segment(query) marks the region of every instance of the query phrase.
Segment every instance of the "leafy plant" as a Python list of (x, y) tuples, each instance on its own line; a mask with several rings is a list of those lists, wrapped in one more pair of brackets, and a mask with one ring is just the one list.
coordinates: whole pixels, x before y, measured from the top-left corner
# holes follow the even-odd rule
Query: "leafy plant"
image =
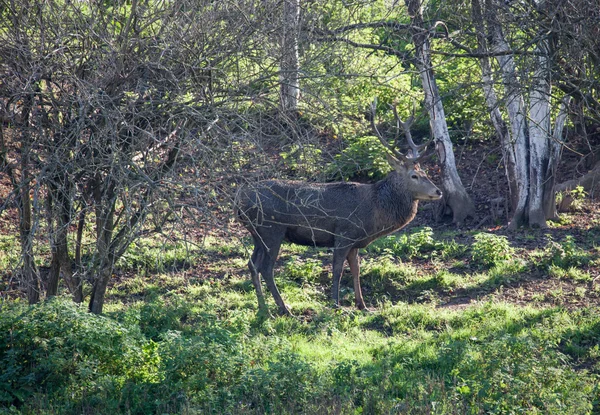
[(572, 235), (568, 235), (560, 243), (553, 240), (551, 236), (547, 235), (549, 240), (544, 250), (544, 258), (542, 262), (542, 265), (548, 268), (552, 266), (558, 267), (567, 270), (573, 267), (580, 267), (587, 264), (591, 259), (591, 254), (578, 247)]
[(410, 259), (416, 257), (420, 257), (424, 258), (429, 257), (432, 253), (444, 250), (447, 246), (456, 252), (460, 251), (458, 244), (446, 244), (435, 239), (432, 228), (427, 227), (418, 228), (408, 235), (404, 233), (397, 235), (389, 235), (374, 242), (369, 249), (377, 253), (385, 253), (399, 257), (401, 256)]
[(385, 151), (377, 137), (371, 136), (363, 136), (350, 139), (347, 147), (340, 153), (335, 156), (335, 161), (329, 164), (327, 168), (328, 175), (346, 180), (351, 179), (370, 179), (377, 180), (383, 178), (391, 170), (385, 156)]
[(472, 258), (475, 264), (485, 267), (492, 267), (510, 259), (514, 254), (514, 249), (510, 244), (506, 236), (481, 232), (474, 236), (475, 241), (471, 248)]
[(282, 275), (287, 278), (297, 282), (318, 282), (322, 269), (322, 262), (316, 259), (308, 258), (301, 259), (299, 256), (292, 256), (284, 265), (284, 267)]

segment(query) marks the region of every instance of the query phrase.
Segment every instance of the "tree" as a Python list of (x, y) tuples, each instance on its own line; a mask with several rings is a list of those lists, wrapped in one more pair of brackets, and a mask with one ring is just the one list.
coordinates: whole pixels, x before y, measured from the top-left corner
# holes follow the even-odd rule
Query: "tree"
[(40, 208), (31, 209), (31, 191), (35, 190), (34, 197), (46, 197), (47, 227), (52, 256), (47, 296), (56, 294), (60, 275), (77, 302), (89, 296), (89, 310), (95, 313), (102, 313), (106, 290), (117, 261), (138, 237), (159, 231), (174, 213), (173, 194), (181, 188), (173, 178), (201, 157), (206, 131), (218, 117), (209, 86), (232, 85), (226, 77), (215, 80), (207, 76), (217, 65), (224, 70), (231, 67), (229, 60), (240, 52), (235, 46), (239, 41), (257, 35), (245, 12), (231, 13), (227, 4), (166, 3), (148, 4), (135, 0), (107, 6), (103, 3), (63, 3), (32, 0), (11, 4), (3, 11), (14, 18), (6, 20), (0, 34), (0, 70), (5, 81), (0, 86), (0, 97), (6, 112), (7, 128), (3, 129), (2, 144), (3, 167), (14, 179), (14, 199), (20, 207), (22, 246), (26, 284), (30, 292), (40, 294), (33, 259), (33, 240), (42, 227)]
[(429, 30), (424, 26), (420, 0), (405, 0), (409, 15), (411, 19), (411, 34), (413, 43), (415, 47), (415, 62), (422, 81), (426, 105), (429, 114), (432, 133), (436, 140), (436, 147), (442, 166), (442, 183), (445, 203), (451, 208), (454, 222), (461, 223), (469, 216), (474, 216), (474, 206), (463, 185), (457, 171), (453, 149), (449, 134), (443, 105), (435, 79), (431, 62), (430, 46), (428, 36)]
[[(436, 83), (431, 60), (431, 50), (429, 42), (429, 37), (432, 31), (425, 27), (422, 16), (421, 5), (419, 1), (406, 1), (411, 24), (401, 23), (407, 16), (400, 14), (396, 18), (367, 21), (361, 21), (333, 28), (321, 29), (314, 30), (317, 35), (317, 40), (323, 42), (342, 42), (357, 48), (366, 49), (396, 57), (406, 67), (413, 63), (419, 74), (425, 98), (425, 107), (429, 115), (432, 134), (436, 141), (436, 147), (442, 166), (442, 184), (444, 196), (441, 212), (446, 212), (446, 207), (451, 211), (454, 223), (462, 223), (468, 217), (474, 215), (474, 206), (463, 185), (458, 174), (452, 145), (448, 131), (442, 100)], [(355, 40), (351, 35), (355, 33), (361, 33), (369, 29), (376, 41), (370, 42)], [(411, 42), (414, 46), (414, 54), (401, 48)]]
[(281, 49), (280, 82), (280, 108), (283, 113), (291, 114), (297, 112), (300, 92), (299, 77), (300, 66), (299, 59), (299, 47), (298, 43), (299, 39), (300, 15), (300, 0), (283, 0), (283, 19)]
[[(513, 210), (510, 227), (514, 228), (526, 225), (537, 227), (546, 227), (546, 220), (554, 216), (554, 188), (555, 173), (559, 158), (563, 130), (570, 98), (566, 96), (562, 102), (553, 129), (551, 122), (552, 85), (551, 54), (550, 47), (542, 25), (538, 26), (530, 42), (536, 46), (531, 55), (532, 68), (529, 89), (522, 85), (515, 60), (513, 49), (506, 40), (504, 32), (509, 29), (502, 21), (504, 9), (491, 0), (486, 0), (484, 13), (481, 13), (481, 7), (478, 0), (472, 0), (472, 14), (478, 33), (477, 39), (480, 51), (490, 51), (498, 63), (505, 95), (503, 101), (506, 106), (510, 128), (509, 140), (505, 135), (497, 114), (493, 109), (495, 97), (490, 88), (491, 76), (486, 66), (485, 56), (481, 56), (484, 78), (483, 83), (491, 113), (502, 143), (510, 189)], [(482, 34), (483, 23), (481, 19), (485, 19), (487, 27), (487, 37)], [(485, 42), (486, 38), (490, 47)]]

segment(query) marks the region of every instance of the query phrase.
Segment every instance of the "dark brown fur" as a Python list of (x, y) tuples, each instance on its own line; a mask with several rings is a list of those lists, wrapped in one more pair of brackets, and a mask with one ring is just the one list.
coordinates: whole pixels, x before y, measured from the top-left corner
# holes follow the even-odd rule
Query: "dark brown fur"
[(333, 277), (332, 298), (337, 306), (339, 302), (339, 284), (343, 269), (344, 260), (348, 260), (354, 279), (356, 307), (365, 308), (360, 287), (359, 276), (358, 249), (365, 247), (375, 239), (401, 229), (415, 217), (419, 200), (438, 200), (442, 193), (417, 167), (392, 160), (395, 169), (384, 179), (374, 184), (342, 183), (315, 184), (303, 182), (275, 180), (260, 182), (256, 186), (242, 188), (238, 193), (235, 204), (235, 215), (249, 231), (254, 239), (254, 249), (249, 265), (261, 310), (267, 311), (258, 273), (262, 275), (282, 314), (290, 314), (274, 284), (273, 269), (281, 244), (285, 240), (297, 244), (333, 248)]

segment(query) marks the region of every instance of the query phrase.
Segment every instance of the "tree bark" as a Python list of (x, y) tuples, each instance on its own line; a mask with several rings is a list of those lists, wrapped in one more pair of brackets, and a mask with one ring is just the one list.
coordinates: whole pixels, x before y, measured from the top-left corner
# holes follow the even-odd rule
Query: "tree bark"
[(104, 193), (102, 187), (103, 180), (98, 174), (93, 183), (93, 196), (95, 205), (96, 227), (96, 247), (97, 259), (94, 271), (93, 285), (89, 305), (90, 312), (97, 314), (101, 314), (103, 309), (104, 299), (108, 283), (112, 274), (114, 262), (114, 246), (111, 242), (113, 237), (114, 230), (115, 196), (114, 192), (115, 184), (108, 184)]
[(485, 98), (486, 105), (490, 114), (490, 118), (495, 129), (498, 138), (500, 142), (503, 156), (505, 172), (507, 177), (509, 189), (511, 211), (515, 211), (518, 199), (518, 184), (514, 149), (511, 144), (510, 140), (511, 138), (506, 123), (502, 117), (498, 98), (494, 88), (494, 80), (489, 58), (485, 56), (488, 50), (483, 17), (479, 0), (472, 0), (472, 17), (476, 29), (477, 45), (477, 51), (482, 56), (479, 60), (482, 73), (482, 86)]
[(83, 289), (81, 279), (73, 274), (73, 262), (69, 252), (68, 239), (68, 229), (71, 223), (71, 207), (72, 185), (66, 175), (58, 174), (53, 181), (48, 184), (48, 220), (50, 229), (51, 241), (52, 263), (47, 291), (47, 296), (56, 295), (61, 274), (73, 298), (74, 302), (79, 303), (83, 302)]
[[(551, 85), (549, 81), (549, 62), (546, 41), (541, 40), (536, 49), (535, 68), (529, 98), (529, 145), (530, 149), (529, 166), (530, 185), (528, 210), (529, 226), (543, 228), (547, 227), (544, 205), (544, 193), (548, 193), (548, 179), (547, 174), (551, 171), (550, 158), (550, 140), (551, 136), (550, 103)], [(549, 186), (550, 192), (553, 186)]]
[(429, 113), (432, 132), (436, 142), (436, 147), (442, 166), (442, 186), (444, 193), (443, 203), (451, 208), (453, 216), (453, 223), (462, 224), (466, 218), (474, 216), (474, 205), (467, 193), (458, 174), (452, 144), (449, 135), (443, 106), (432, 67), (431, 60), (430, 46), (427, 31), (424, 27), (421, 6), (421, 2), (417, 0), (405, 0), (411, 20), (411, 34), (415, 49), (415, 62), (423, 84), (426, 106)]
[(20, 239), (23, 264), (22, 266), (23, 280), (26, 286), (27, 296), (29, 304), (34, 304), (40, 301), (40, 285), (39, 276), (36, 268), (33, 249), (33, 220), (31, 200), (30, 195), (29, 158), (29, 150), (25, 148), (21, 163), (21, 179), (19, 189), (18, 203), (20, 214)]
[(299, 82), (299, 72), (300, 68), (299, 61), (298, 36), (299, 32), (300, 10), (300, 0), (283, 0), (282, 48), (280, 70), (280, 109), (285, 114), (295, 114), (298, 110), (298, 102), (300, 93)]
[(488, 37), (492, 52), (498, 54), (496, 57), (502, 74), (503, 84), (505, 91), (505, 101), (510, 123), (510, 140), (506, 142), (504, 152), (514, 154), (515, 164), (515, 177), (517, 185), (513, 214), (509, 224), (512, 229), (528, 224), (529, 180), (529, 153), (527, 138), (527, 126), (524, 101), (522, 94), (522, 89), (517, 76), (517, 71), (513, 56), (507, 53), (511, 50), (505, 39), (498, 18), (498, 12), (492, 0), (486, 0), (486, 11), (485, 16), (488, 27)]

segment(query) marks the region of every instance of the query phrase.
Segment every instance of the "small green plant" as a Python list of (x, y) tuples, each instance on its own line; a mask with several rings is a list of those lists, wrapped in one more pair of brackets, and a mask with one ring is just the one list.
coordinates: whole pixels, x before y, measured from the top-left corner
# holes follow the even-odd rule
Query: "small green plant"
[(588, 194), (585, 190), (583, 186), (577, 186), (569, 192), (572, 199), (572, 201), (571, 205), (574, 210), (579, 210), (581, 209), (586, 198)]
[(588, 195), (583, 186), (579, 185), (567, 192), (558, 192), (556, 196), (556, 202), (560, 205), (567, 196), (570, 201), (569, 208), (570, 206), (571, 210), (578, 211), (582, 208), (586, 198)]
[(589, 263), (591, 259), (591, 255), (587, 252), (577, 246), (572, 235), (568, 235), (560, 243), (553, 240), (551, 236), (547, 235), (549, 241), (544, 250), (544, 260), (540, 263), (545, 267), (549, 268), (553, 266), (567, 270), (573, 267), (580, 267)]
[(374, 242), (369, 249), (376, 253), (385, 253), (399, 257), (401, 256), (410, 259), (416, 257), (427, 258), (436, 252), (442, 252), (446, 249), (460, 251), (459, 244), (452, 245), (436, 240), (434, 237), (432, 228), (427, 227), (417, 229), (410, 234), (389, 235)]
[(298, 256), (292, 256), (284, 265), (282, 276), (286, 278), (300, 283), (305, 282), (318, 282), (322, 268), (322, 262), (316, 259), (309, 258), (303, 259)]
[(514, 254), (514, 249), (510, 244), (506, 236), (481, 232), (474, 236), (475, 241), (471, 247), (472, 257), (475, 264), (485, 267), (492, 267), (510, 259)]

